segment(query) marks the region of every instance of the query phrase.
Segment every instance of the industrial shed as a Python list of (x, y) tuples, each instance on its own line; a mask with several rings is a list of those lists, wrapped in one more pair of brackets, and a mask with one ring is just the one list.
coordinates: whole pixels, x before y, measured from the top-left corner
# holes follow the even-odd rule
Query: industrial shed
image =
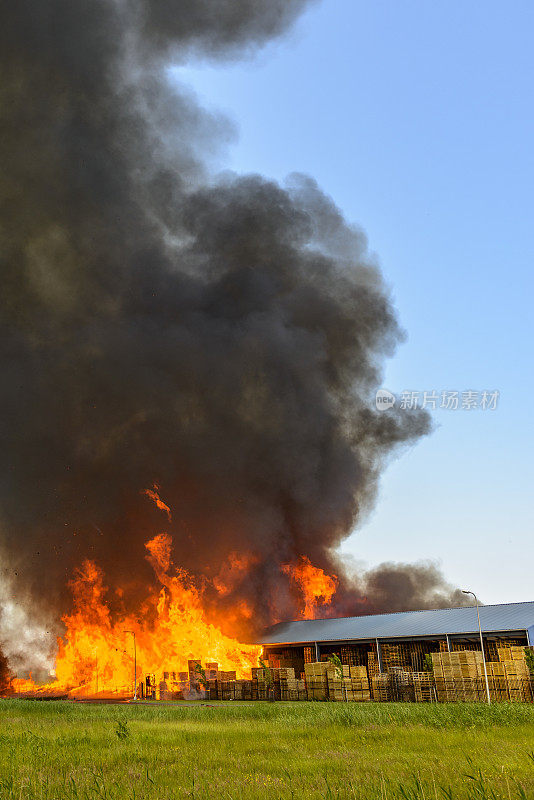
[[(279, 624), (266, 631), (260, 642), (263, 646), (265, 657), (284, 666), (294, 666), (300, 673), (305, 663), (316, 662), (333, 653), (339, 655), (343, 663), (353, 665), (367, 665), (370, 658), (377, 661), (377, 671), (383, 673), (393, 666), (422, 670), (426, 655), (441, 651), (480, 650), (480, 641), (476, 607), (462, 607), (331, 619), (303, 620)], [(486, 659), (498, 661), (497, 648), (508, 645), (534, 645), (534, 602), (479, 606)]]

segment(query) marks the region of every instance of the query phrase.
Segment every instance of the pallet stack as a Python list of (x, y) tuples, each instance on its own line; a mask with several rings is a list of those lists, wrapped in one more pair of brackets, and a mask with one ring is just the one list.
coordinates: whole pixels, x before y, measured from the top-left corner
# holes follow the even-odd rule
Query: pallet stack
[(328, 689), (328, 698), (337, 701), (344, 701), (348, 699), (347, 694), (351, 690), (350, 677), (350, 667), (347, 665), (343, 665), (341, 675), (336, 667), (330, 663), (328, 663), (326, 672)]
[(389, 672), (394, 669), (404, 667), (403, 655), (399, 645), (396, 645), (383, 643), (381, 646), (382, 661), (384, 666), (385, 672)]
[(280, 696), (281, 700), (294, 700), (298, 699), (298, 685), (295, 673), (294, 668), (280, 668), (278, 671), (278, 678), (280, 685)]
[(488, 682), (490, 689), (490, 698), (495, 701), (508, 701), (508, 692), (507, 681), (504, 663), (496, 661), (486, 663), (488, 678)]
[(377, 655), (374, 651), (369, 651), (367, 657), (367, 666), (368, 676), (370, 684), (372, 697), (374, 700), (374, 689), (373, 678), (379, 674), (379, 668)]
[(392, 700), (399, 702), (415, 702), (413, 671), (400, 668), (392, 668), (389, 672), (390, 679), (389, 683)]
[(373, 699), (378, 702), (388, 702), (392, 700), (390, 677), (388, 673), (379, 673), (372, 676), (372, 689)]
[(350, 680), (352, 696), (352, 700), (355, 702), (359, 702), (370, 701), (371, 697), (367, 669), (365, 666), (350, 666)]
[(441, 652), (432, 654), (434, 676), (438, 701), (442, 702), (478, 700), (480, 691), (479, 680), (484, 677), (482, 655), (480, 651), (458, 651), (449, 653)]
[(308, 696), (309, 700), (326, 700), (328, 696), (328, 678), (327, 674), (328, 662), (313, 662), (304, 664), (305, 678)]
[(433, 676), (431, 672), (414, 672), (412, 675), (414, 691), (414, 702), (432, 702), (436, 699)]
[(532, 694), (530, 677), (527, 665), (525, 660), (512, 659), (512, 660), (504, 662), (508, 693), (508, 698), (510, 702), (523, 702), (532, 700)]

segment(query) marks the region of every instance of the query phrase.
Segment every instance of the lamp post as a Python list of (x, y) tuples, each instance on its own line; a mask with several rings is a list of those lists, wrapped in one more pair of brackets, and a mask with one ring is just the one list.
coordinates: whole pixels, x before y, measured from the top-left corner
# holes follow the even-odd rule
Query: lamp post
[(134, 695), (133, 699), (137, 701), (137, 672), (136, 649), (136, 636), (135, 631), (130, 630), (126, 630), (123, 632), (133, 634), (134, 656)]
[(462, 590), (463, 594), (472, 595), (475, 600), (481, 646), (484, 670), (486, 690), (487, 700), (488, 705), (492, 704), (491, 703), (489, 686), (486, 663), (485, 655), (483, 638), (480, 619), (478, 599), (474, 592), (466, 590)]

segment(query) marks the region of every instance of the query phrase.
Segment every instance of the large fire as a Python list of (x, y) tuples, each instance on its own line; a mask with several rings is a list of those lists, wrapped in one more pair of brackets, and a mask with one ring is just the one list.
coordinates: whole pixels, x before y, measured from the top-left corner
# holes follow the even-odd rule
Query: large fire
[(283, 565), (283, 569), (292, 579), (298, 587), (302, 595), (303, 602), (302, 615), (303, 619), (312, 619), (316, 616), (320, 606), (328, 606), (336, 591), (338, 583), (337, 576), (330, 576), (322, 569), (313, 565), (307, 557), (302, 556), (296, 565), (289, 564)]
[[(160, 533), (146, 543), (147, 556), (160, 585), (159, 590), (148, 596), (136, 614), (112, 615), (106, 599), (108, 593), (102, 570), (93, 561), (85, 560), (70, 583), (73, 600), (73, 611), (63, 617), (65, 635), (59, 639), (53, 681), (39, 687), (32, 679), (15, 678), (13, 682), (14, 691), (20, 693), (28, 692), (67, 693), (72, 696), (84, 696), (131, 693), (134, 686), (134, 670), (137, 684), (148, 674), (162, 675), (164, 671), (179, 673), (187, 671), (189, 660), (198, 659), (203, 663), (217, 662), (220, 670), (236, 672), (237, 677), (249, 677), (251, 668), (258, 665), (261, 647), (243, 643), (224, 634), (217, 624), (209, 620), (203, 603), (202, 590), (185, 570), (173, 564), (171, 555), (172, 539), (167, 533)], [(338, 580), (302, 557), (296, 565), (284, 565), (283, 570), (291, 577), (302, 596), (302, 617), (308, 619), (315, 615), (319, 605), (328, 605), (336, 589)], [(254, 562), (254, 556), (232, 553), (218, 575), (211, 582), (221, 597), (231, 591), (235, 583)], [(145, 493), (170, 519), (171, 513), (155, 487)], [(243, 600), (234, 611), (236, 619), (249, 616), (252, 612)], [(224, 622), (232, 621), (226, 614)]]

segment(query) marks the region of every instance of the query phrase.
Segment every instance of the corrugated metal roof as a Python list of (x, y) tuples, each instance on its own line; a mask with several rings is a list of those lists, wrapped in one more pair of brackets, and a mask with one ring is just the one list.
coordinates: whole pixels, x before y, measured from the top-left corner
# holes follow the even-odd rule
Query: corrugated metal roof
[[(277, 644), (382, 638), (386, 639), (400, 637), (439, 636), (478, 632), (477, 616), (475, 607), (453, 608), (406, 612), (320, 620), (303, 620), (279, 624), (269, 629), (260, 640), (261, 644)], [(527, 630), (534, 625), (534, 602), (517, 603), (480, 606), (481, 628), (486, 632), (501, 632), (515, 630)]]

